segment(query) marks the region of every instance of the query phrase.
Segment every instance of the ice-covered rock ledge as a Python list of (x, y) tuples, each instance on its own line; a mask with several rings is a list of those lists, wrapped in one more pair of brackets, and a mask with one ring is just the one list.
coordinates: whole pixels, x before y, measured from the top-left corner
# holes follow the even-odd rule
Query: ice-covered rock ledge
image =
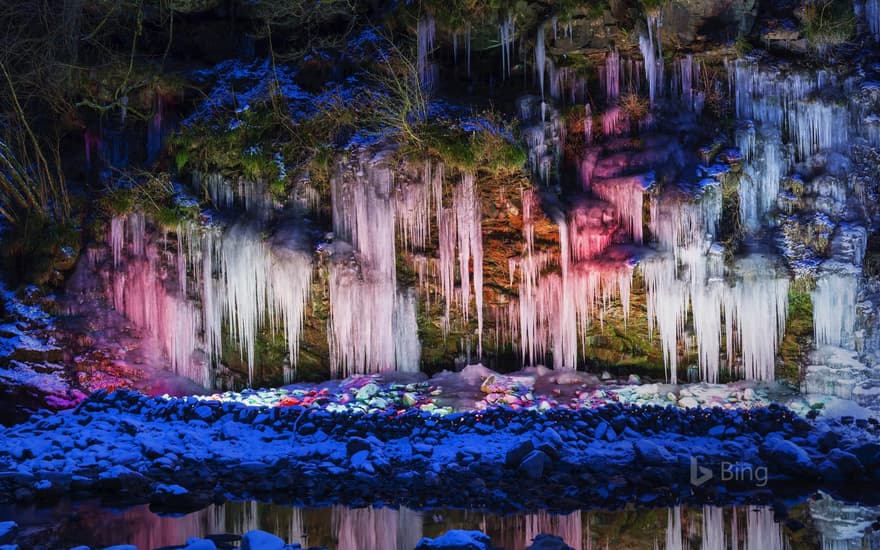
[(654, 505), (692, 499), (725, 502), (748, 497), (765, 501), (786, 491), (802, 493), (820, 486), (839, 494), (853, 486), (863, 498), (880, 493), (865, 488), (880, 484), (880, 443), (876, 425), (866, 420), (807, 420), (780, 406), (743, 410), (607, 405), (597, 409), (514, 410), (505, 406), (439, 416), (413, 409), (401, 413), (345, 414), (294, 406), (268, 408), (187, 398), (162, 399), (121, 390), (114, 393), (97, 392), (73, 411), (35, 415), (29, 422), (0, 430), (0, 501), (48, 500), (59, 495), (129, 501), (150, 501), (172, 507), (201, 507), (213, 499), (252, 498), (312, 504), (331, 501), (356, 505), (379, 502), (421, 507), (442, 505), (515, 509), (543, 507), (560, 510), (597, 505), (612, 506), (635, 500)]

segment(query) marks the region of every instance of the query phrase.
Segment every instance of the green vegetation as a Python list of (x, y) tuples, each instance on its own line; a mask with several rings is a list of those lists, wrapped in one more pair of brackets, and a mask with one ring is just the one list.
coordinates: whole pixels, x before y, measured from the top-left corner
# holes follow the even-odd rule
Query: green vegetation
[(470, 171), (485, 170), (491, 172), (521, 170), (527, 160), (525, 151), (518, 143), (514, 143), (498, 133), (488, 129), (470, 132), (453, 125), (440, 122), (425, 124), (420, 130), (416, 143), (403, 148), (404, 154), (419, 151), (439, 158), (447, 167), (462, 171)]
[(106, 216), (120, 216), (137, 211), (147, 213), (157, 225), (169, 231), (174, 231), (182, 224), (189, 222), (198, 222), (200, 209), (196, 206), (186, 206), (175, 201), (173, 186), (167, 173), (153, 174), (143, 173), (136, 176), (125, 174), (120, 179), (120, 185), (104, 191), (97, 203), (98, 210)]
[(668, 1), (669, 0), (639, 0), (645, 12), (659, 12)]
[(743, 36), (739, 36), (734, 43), (734, 48), (738, 56), (745, 56), (750, 54), (754, 51), (754, 47), (747, 37)]
[(813, 319), (812, 302), (809, 292), (800, 289), (792, 288), (789, 293), (789, 311), (785, 334), (779, 346), (779, 361), (777, 365), (777, 378), (784, 379), (798, 385), (800, 380), (800, 368), (807, 351), (812, 348), (813, 328)]
[(65, 178), (62, 172), (59, 139), (50, 140), (40, 135), (31, 125), (21, 102), (12, 78), (4, 65), (0, 64), (5, 81), (11, 106), (11, 110), (0, 114), (0, 216), (13, 225), (28, 223), (29, 218), (36, 217), (65, 223), (70, 215), (70, 205)]
[(3, 235), (3, 244), (0, 248), (0, 260), (5, 271), (5, 279), (12, 284), (27, 283), (47, 284), (55, 286), (63, 283), (63, 273), (73, 268), (81, 247), (81, 238), (78, 226), (72, 221), (60, 222), (37, 216), (29, 216), (5, 231)]
[(808, 0), (804, 3), (803, 12), (803, 19), (804, 33), (812, 49), (821, 55), (825, 55), (835, 48), (847, 43), (855, 31), (855, 17), (852, 10), (852, 3), (845, 0)]

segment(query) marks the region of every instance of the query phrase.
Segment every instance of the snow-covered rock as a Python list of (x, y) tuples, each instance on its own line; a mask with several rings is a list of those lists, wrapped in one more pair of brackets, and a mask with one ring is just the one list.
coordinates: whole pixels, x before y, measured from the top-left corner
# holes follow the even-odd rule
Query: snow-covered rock
[(253, 530), (246, 533), (242, 536), (242, 541), (241, 550), (282, 550), (286, 543), (280, 538), (270, 533), (259, 530)]
[(541, 534), (534, 538), (532, 545), (528, 546), (525, 550), (574, 550), (574, 548), (565, 543), (565, 542), (561, 537), (553, 535)]
[(428, 538), (424, 538), (420, 540), (415, 550), (492, 550), (491, 541), (489, 536), (479, 531), (457, 530), (450, 530), (441, 536), (433, 539)]
[(208, 539), (191, 538), (187, 540), (186, 545), (183, 550), (216, 550), (216, 545), (212, 540)]
[(14, 540), (17, 535), (19, 528), (16, 522), (12, 521), (4, 521), (0, 523), (0, 544), (10, 543), (14, 541)]

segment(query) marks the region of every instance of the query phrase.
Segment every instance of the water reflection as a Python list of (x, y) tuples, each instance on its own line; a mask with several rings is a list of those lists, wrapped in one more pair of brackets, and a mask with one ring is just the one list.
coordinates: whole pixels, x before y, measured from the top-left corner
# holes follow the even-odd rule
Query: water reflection
[(502, 516), (483, 512), (443, 509), (420, 512), (405, 508), (348, 508), (341, 506), (318, 508), (295, 508), (252, 502), (228, 503), (178, 517), (157, 516), (146, 505), (115, 512), (92, 504), (62, 504), (51, 510), (0, 510), (0, 520), (13, 519), (29, 533), (23, 545), (47, 544), (52, 547), (82, 543), (94, 546), (128, 543), (144, 549), (181, 544), (189, 537), (228, 533), (239, 534), (256, 529), (272, 532), (290, 542), (338, 550), (411, 550), (423, 536), (436, 537), (451, 529), (475, 529), (487, 533), (495, 546), (510, 550), (524, 550), (539, 533), (555, 534), (576, 550), (626, 549), (779, 550), (790, 548), (821, 548), (831, 550), (845, 550), (877, 547), (880, 540), (871, 529), (879, 510), (838, 502), (826, 497), (790, 508), (789, 516), (807, 527), (793, 530), (775, 521), (772, 508), (747, 506), (721, 508), (713, 506), (604, 511), (576, 511), (562, 516), (545, 512)]

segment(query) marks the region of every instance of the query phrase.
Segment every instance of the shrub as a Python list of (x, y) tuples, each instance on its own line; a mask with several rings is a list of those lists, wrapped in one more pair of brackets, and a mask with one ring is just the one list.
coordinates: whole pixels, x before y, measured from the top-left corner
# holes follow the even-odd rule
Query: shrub
[(811, 48), (821, 55), (825, 55), (835, 48), (847, 43), (855, 30), (855, 19), (850, 2), (839, 0), (809, 0), (804, 4), (803, 11), (804, 34)]

